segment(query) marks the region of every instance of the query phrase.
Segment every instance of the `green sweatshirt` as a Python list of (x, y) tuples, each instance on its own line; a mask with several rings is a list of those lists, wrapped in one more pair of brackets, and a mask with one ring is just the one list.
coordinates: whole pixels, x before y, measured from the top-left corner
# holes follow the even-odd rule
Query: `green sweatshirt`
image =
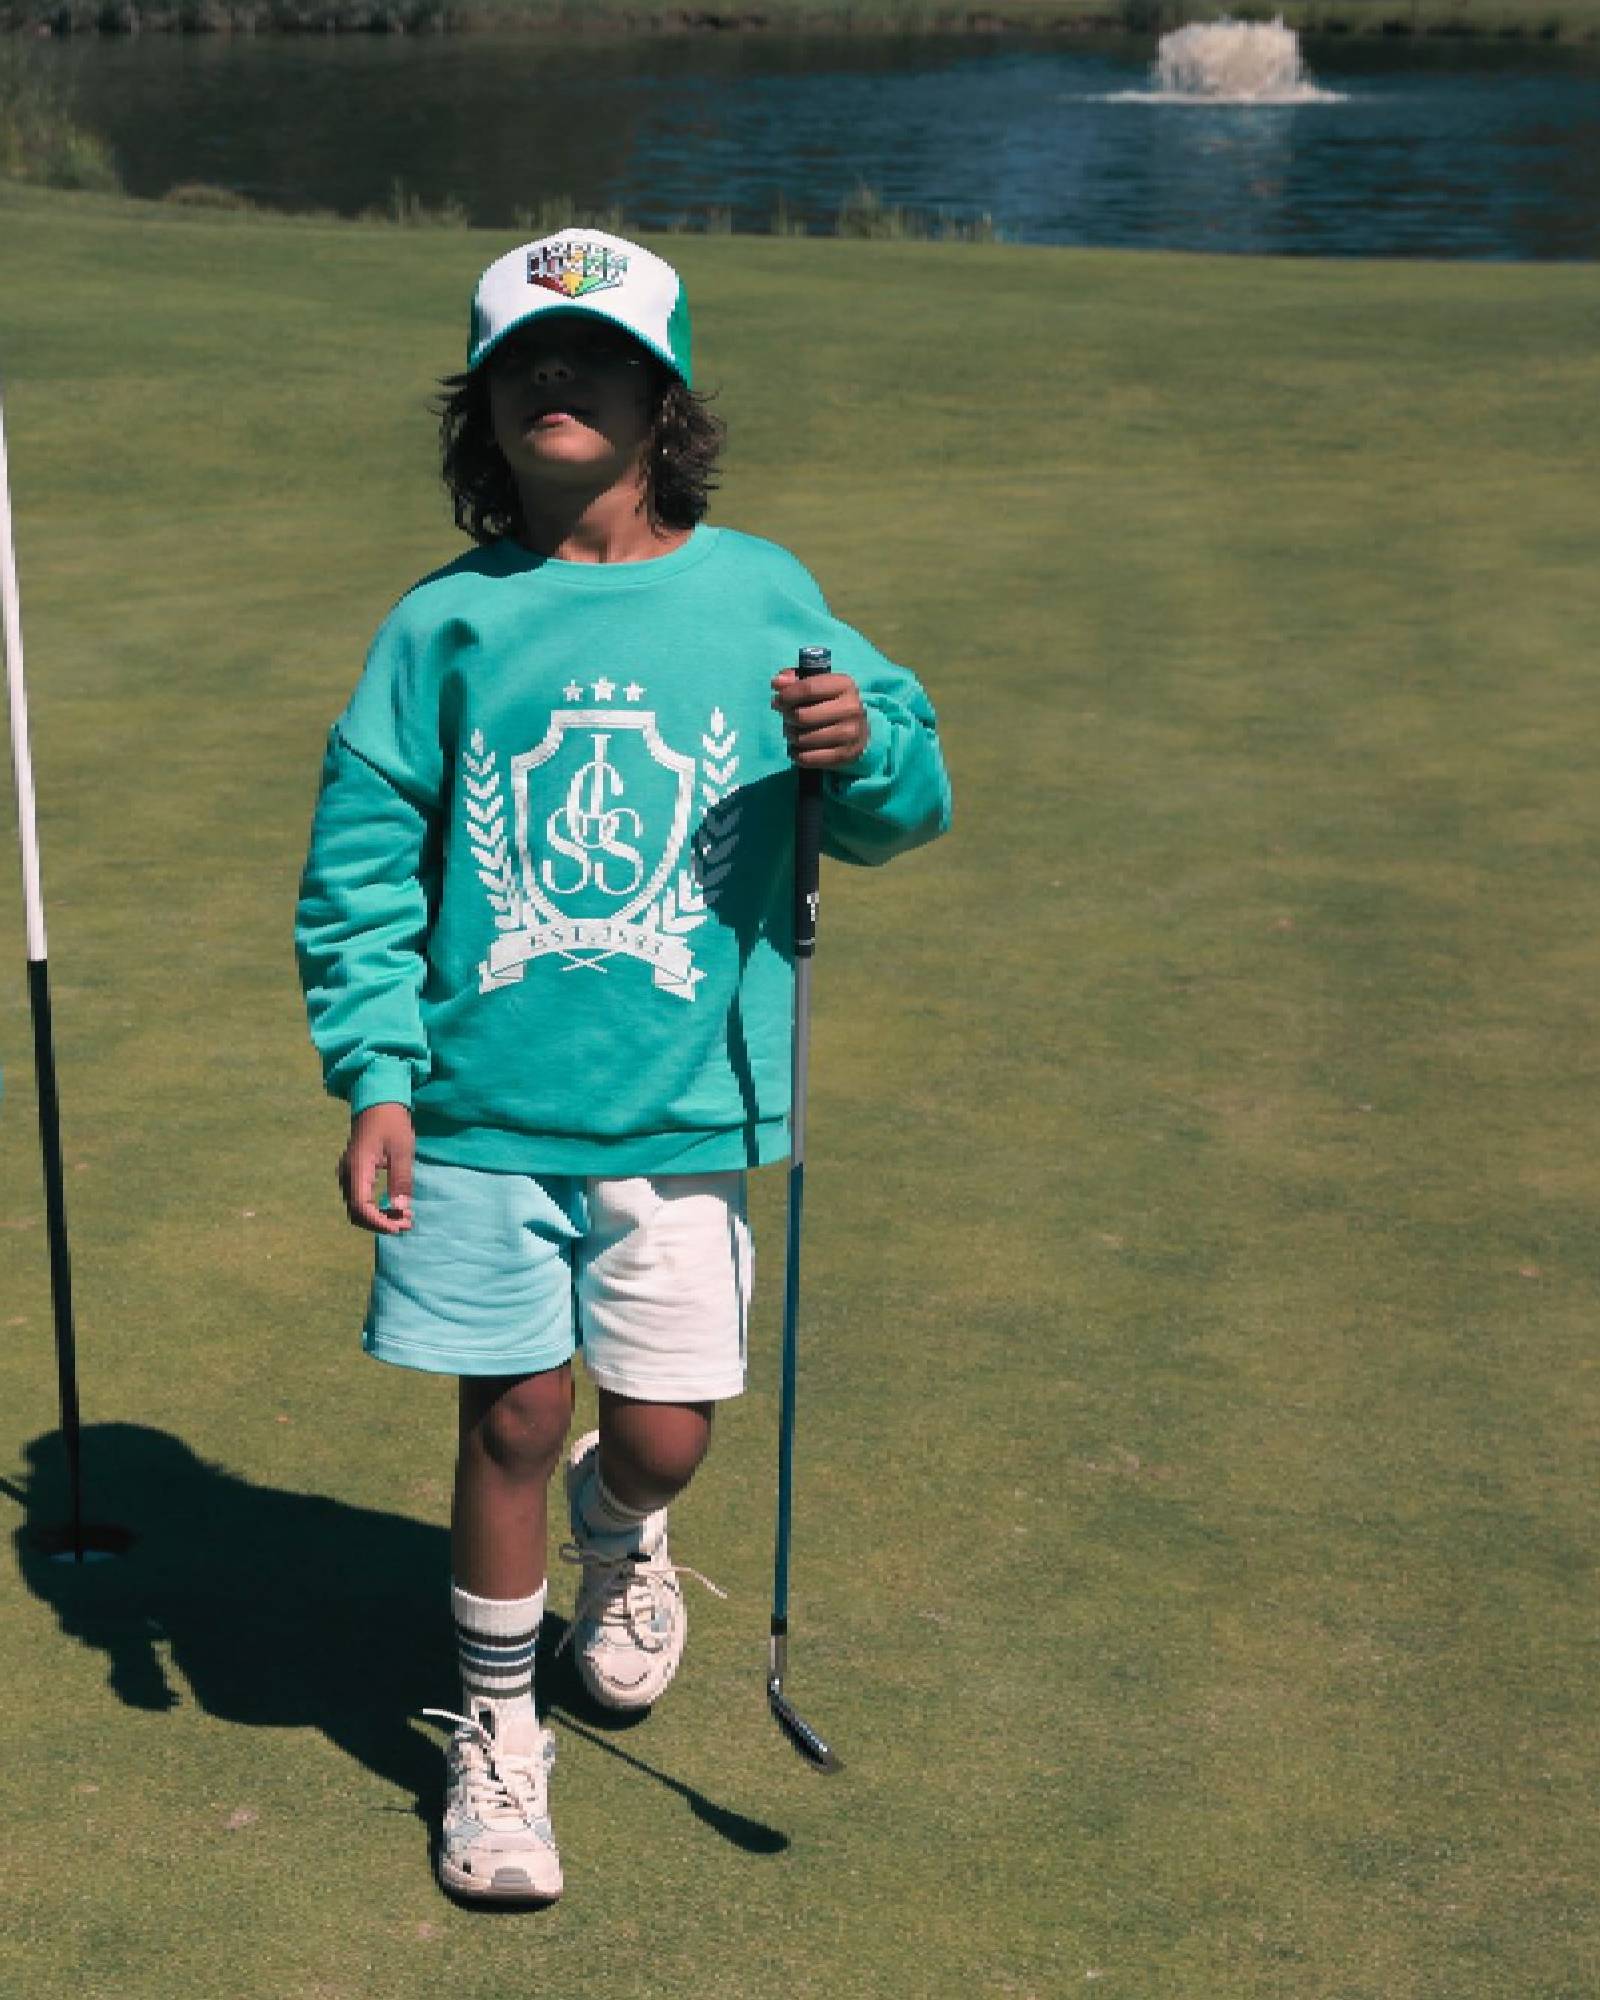
[(917, 681), (831, 614), (806, 569), (774, 544), (703, 525), (676, 551), (643, 562), (591, 566), (537, 558), (510, 540), (476, 550), (416, 585), (381, 627), (352, 700), (331, 733), (297, 914), (296, 940), (311, 1027), (330, 1091), (358, 1110), (385, 1100), (412, 1105), (420, 1157), (494, 1170), (615, 1176), (731, 1169), (781, 1159), (786, 1151), (792, 992), (791, 874), (795, 778), (769, 684), (805, 644), (825, 645), (860, 688), (871, 724), (867, 750), (825, 778), (824, 852), (843, 861), (875, 865), (945, 830), (950, 799), (931, 708)]

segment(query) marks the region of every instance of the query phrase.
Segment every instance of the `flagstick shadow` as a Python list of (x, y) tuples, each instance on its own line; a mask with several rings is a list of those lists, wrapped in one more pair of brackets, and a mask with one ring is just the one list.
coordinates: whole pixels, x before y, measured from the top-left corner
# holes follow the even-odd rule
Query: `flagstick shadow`
[[(19, 1569), (32, 1594), (52, 1607), (63, 1635), (105, 1656), (108, 1688), (125, 1706), (156, 1715), (192, 1702), (208, 1715), (251, 1728), (317, 1728), (353, 1760), (409, 1798), (409, 1809), (430, 1824), (438, 1815), (443, 1769), (438, 1743), (407, 1723), (427, 1706), (450, 1706), (459, 1689), (447, 1608), (448, 1533), (441, 1525), (251, 1482), (199, 1458), (181, 1439), (152, 1427), (112, 1423), (84, 1427), (83, 1462), (95, 1495), (115, 1495), (120, 1517), (137, 1539), (122, 1559), (88, 1566), (54, 1560), (36, 1546), (33, 1529), (64, 1518), (68, 1482), (59, 1432), (42, 1435), (26, 1448), (27, 1475), (0, 1488), (24, 1513), (13, 1539)], [(558, 1652), (565, 1622), (553, 1617), (542, 1635), (544, 1702), (570, 1728), (676, 1793), (720, 1836), (752, 1853), (778, 1853), (788, 1840), (607, 1743), (605, 1731), (634, 1724), (588, 1703), (567, 1651)]]

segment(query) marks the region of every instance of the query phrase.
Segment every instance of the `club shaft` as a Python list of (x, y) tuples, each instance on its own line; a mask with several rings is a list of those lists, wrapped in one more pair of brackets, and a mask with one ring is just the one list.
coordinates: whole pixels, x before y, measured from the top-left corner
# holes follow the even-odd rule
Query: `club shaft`
[[(779, 1451), (772, 1628), (775, 1643), (786, 1635), (789, 1603), (801, 1260), (804, 1209), (806, 1108), (808, 1099), (812, 961), (817, 930), (823, 784), (818, 770), (800, 770), (797, 782), (794, 867), (794, 1012), (791, 1057), (790, 1162), (788, 1173), (785, 1284), (780, 1372)], [(832, 658), (825, 648), (802, 648), (797, 670), (803, 678), (829, 672)]]
[(779, 1455), (773, 1613), (774, 1630), (787, 1621), (793, 1496), (794, 1442), (797, 1387), (798, 1336), (804, 1212), (806, 1099), (808, 1091), (811, 960), (803, 957), (795, 963), (795, 1025), (791, 1070), (791, 1156), (788, 1174), (784, 1304), (780, 1370)]
[(799, 1298), (799, 1240), (803, 1222), (804, 1166), (802, 1162), (790, 1165), (788, 1183), (787, 1255), (785, 1290), (785, 1312), (781, 1359), (779, 1457), (772, 1624), (775, 1633), (787, 1628), (793, 1500), (794, 1423), (797, 1377), (797, 1339), (795, 1335)]

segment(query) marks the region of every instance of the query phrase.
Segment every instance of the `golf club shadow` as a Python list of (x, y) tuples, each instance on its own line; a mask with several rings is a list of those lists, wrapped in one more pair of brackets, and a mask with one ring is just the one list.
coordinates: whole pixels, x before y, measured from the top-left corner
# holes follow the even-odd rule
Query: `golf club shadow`
[(585, 1691), (568, 1648), (564, 1647), (569, 1621), (547, 1613), (540, 1630), (537, 1681), (544, 1715), (564, 1733), (578, 1736), (680, 1797), (695, 1816), (730, 1843), (751, 1854), (778, 1854), (788, 1849), (790, 1840), (781, 1831), (711, 1800), (695, 1788), (652, 1765), (611, 1739), (627, 1733), (646, 1720), (646, 1714), (629, 1715), (601, 1707)]
[[(0, 1480), (0, 1491), (23, 1510), (13, 1539), (19, 1569), (31, 1593), (53, 1608), (63, 1634), (106, 1656), (108, 1688), (128, 1707), (159, 1714), (191, 1700), (207, 1714), (251, 1728), (314, 1728), (381, 1780), (409, 1796), (411, 1810), (430, 1823), (437, 1815), (443, 1768), (438, 1737), (408, 1725), (424, 1707), (454, 1701), (458, 1683), (445, 1597), (450, 1552), (445, 1528), (395, 1514), (251, 1482), (197, 1456), (179, 1437), (153, 1427), (111, 1422), (83, 1428), (81, 1453), (94, 1496), (116, 1495), (119, 1520), (136, 1538), (120, 1561), (81, 1565), (56, 1559), (37, 1546), (33, 1530), (62, 1520), (67, 1512), (67, 1479), (59, 1431), (30, 1442), (23, 1481)], [(581, 1688), (560, 1617), (550, 1617), (541, 1633), (541, 1704), (568, 1727), (678, 1794), (707, 1826), (750, 1853), (778, 1852), (786, 1837), (735, 1813), (605, 1741), (642, 1721), (600, 1710)]]

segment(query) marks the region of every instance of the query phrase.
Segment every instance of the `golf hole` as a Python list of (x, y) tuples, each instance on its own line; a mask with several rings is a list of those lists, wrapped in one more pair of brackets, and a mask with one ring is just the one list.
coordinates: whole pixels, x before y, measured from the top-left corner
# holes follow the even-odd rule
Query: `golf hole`
[(136, 1539), (130, 1530), (110, 1524), (85, 1524), (75, 1533), (70, 1523), (33, 1530), (29, 1537), (31, 1545), (45, 1554), (53, 1561), (68, 1564), (104, 1563), (120, 1558)]

